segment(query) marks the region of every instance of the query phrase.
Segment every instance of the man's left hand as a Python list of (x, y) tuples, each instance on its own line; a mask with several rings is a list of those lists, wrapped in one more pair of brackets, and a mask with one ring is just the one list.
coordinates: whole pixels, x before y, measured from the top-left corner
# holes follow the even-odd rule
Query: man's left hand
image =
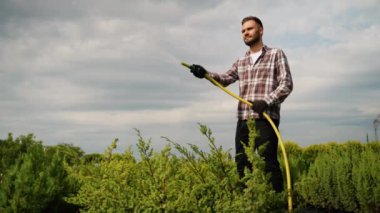
[(267, 108), (268, 108), (268, 104), (264, 101), (262, 100), (259, 100), (251, 102), (253, 106), (252, 107), (253, 111), (254, 111), (260, 115), (260, 117)]

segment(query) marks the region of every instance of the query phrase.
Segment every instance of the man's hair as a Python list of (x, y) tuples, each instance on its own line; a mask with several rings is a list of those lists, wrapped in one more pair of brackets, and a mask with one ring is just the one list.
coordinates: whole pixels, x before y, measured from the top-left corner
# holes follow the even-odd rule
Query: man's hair
[(261, 26), (262, 29), (263, 27), (263, 25), (261, 21), (258, 17), (252, 16), (248, 16), (244, 18), (243, 18), (241, 23), (242, 25), (246, 22), (251, 20), (255, 22)]

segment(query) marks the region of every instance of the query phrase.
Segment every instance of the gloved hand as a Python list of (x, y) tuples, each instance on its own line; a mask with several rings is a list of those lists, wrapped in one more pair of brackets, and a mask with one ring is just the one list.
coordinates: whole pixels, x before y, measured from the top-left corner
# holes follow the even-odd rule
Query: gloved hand
[(253, 105), (252, 107), (253, 111), (257, 113), (261, 116), (262, 116), (263, 112), (268, 108), (268, 104), (265, 101), (261, 100), (257, 100), (250, 103), (254, 104)]
[(203, 67), (199, 65), (194, 64), (190, 66), (190, 70), (193, 74), (195, 76), (198, 78), (204, 78), (207, 73), (207, 72)]

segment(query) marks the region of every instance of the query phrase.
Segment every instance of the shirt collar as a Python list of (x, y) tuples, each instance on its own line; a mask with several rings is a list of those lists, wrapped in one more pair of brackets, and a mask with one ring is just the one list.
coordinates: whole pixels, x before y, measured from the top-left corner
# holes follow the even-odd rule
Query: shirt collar
[[(262, 50), (262, 54), (263, 54), (270, 48), (268, 46), (264, 45), (263, 44)], [(246, 56), (250, 56), (251, 52), (250, 54), (250, 50), (248, 50), (245, 55)]]

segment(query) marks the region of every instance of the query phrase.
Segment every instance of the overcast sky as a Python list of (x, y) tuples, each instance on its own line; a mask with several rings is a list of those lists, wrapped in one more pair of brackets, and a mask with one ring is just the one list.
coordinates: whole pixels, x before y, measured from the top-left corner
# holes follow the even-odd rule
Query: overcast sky
[[(380, 0), (335, 1), (327, 0), (284, 1), (276, 0), (259, 1), (251, 0), (218, 1), (190, 0), (107, 0), (0, 0), (0, 138), (6, 138), (10, 131), (15, 137), (31, 133), (46, 144), (71, 143), (82, 148), (87, 153), (104, 151), (114, 138), (120, 138), (118, 150), (122, 151), (128, 146), (137, 144), (135, 128), (139, 129), (144, 137), (152, 139), (153, 148), (159, 148), (166, 144), (161, 135), (183, 144), (190, 143), (207, 148), (206, 139), (199, 134), (198, 123), (206, 124), (211, 128), (218, 144), (227, 149), (234, 149), (237, 101), (212, 85), (206, 80), (199, 80), (192, 76), (187, 69), (180, 65), (181, 61), (200, 64), (210, 71), (225, 72), (247, 49), (241, 38), (241, 19), (251, 14), (260, 17), (264, 25), (264, 43), (269, 46), (283, 49), (288, 58), (294, 82), (294, 90), (282, 105), (280, 130), (284, 140), (297, 142), (301, 146), (336, 141), (358, 140), (365, 143), (367, 133), (370, 140), (374, 139), (373, 121), (380, 112)], [(233, 92), (238, 92), (238, 84), (228, 86)]]

